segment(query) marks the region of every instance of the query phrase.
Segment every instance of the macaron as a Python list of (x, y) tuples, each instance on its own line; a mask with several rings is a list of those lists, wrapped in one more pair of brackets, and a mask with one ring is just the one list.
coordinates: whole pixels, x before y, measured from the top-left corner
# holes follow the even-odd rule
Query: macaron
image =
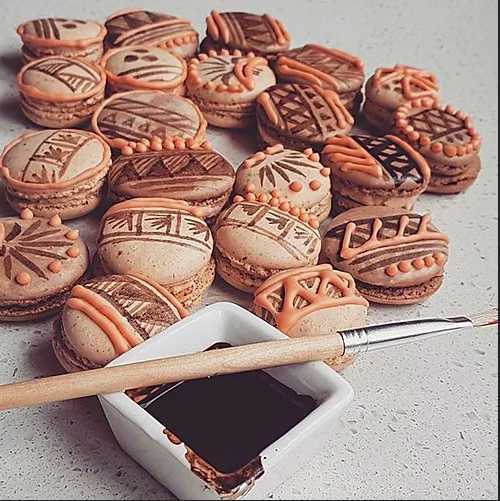
[[(314, 266), (292, 269), (275, 274), (265, 281), (254, 293), (251, 311), (292, 338), (323, 335), (349, 329), (363, 328), (367, 323), (368, 301), (361, 296), (351, 275), (334, 269), (329, 263)], [(352, 362), (352, 357), (339, 356), (324, 361), (337, 370)]]
[(356, 281), (359, 292), (371, 302), (398, 305), (418, 303), (435, 293), (442, 284), (445, 266), (448, 259), (448, 237), (433, 225), (429, 214), (423, 215), (401, 209), (374, 206), (355, 208), (342, 213), (333, 220), (324, 236), (322, 252), (334, 268), (351, 274)]
[(330, 170), (321, 163), (319, 154), (308, 149), (303, 152), (287, 149), (282, 145), (275, 145), (258, 152), (244, 161), (237, 170), (234, 190), (235, 194), (244, 195), (248, 193), (275, 195), (285, 198), (296, 207), (306, 209), (308, 213), (316, 216), (320, 222), (324, 221), (329, 215), (331, 208), (331, 193)]
[(65, 128), (81, 125), (89, 119), (104, 99), (106, 80), (105, 72), (96, 64), (80, 59), (61, 56), (52, 56), (36, 60), (23, 66), (17, 76), (17, 85), (21, 100), (21, 109), (26, 117), (37, 125), (50, 128)]
[(184, 95), (184, 84), (187, 74), (187, 65), (183, 58), (162, 48), (156, 47), (126, 46), (108, 50), (105, 54), (100, 63), (107, 75), (107, 82), (112, 92), (121, 92), (133, 90), (158, 90), (179, 95)]
[(318, 231), (319, 222), (315, 216), (308, 214), (306, 210), (293, 206), (288, 200), (262, 194), (256, 197), (254, 193), (247, 193), (245, 197), (236, 196), (232, 204), (219, 215), (213, 230), (215, 241), (217, 272), (226, 282), (240, 290), (251, 293), (267, 279), (276, 273), (284, 270), (317, 264), (322, 240)]
[(221, 49), (238, 50), (245, 52), (253, 52), (258, 55), (265, 56), (278, 53), (288, 49), (290, 45), (290, 37), (282, 22), (267, 14), (261, 15), (243, 12), (219, 12), (214, 9), (206, 19), (207, 28), (206, 37), (203, 41), (200, 48), (202, 52)]
[(415, 100), (397, 109), (394, 115), (396, 134), (408, 142), (426, 158), (431, 170), (431, 177), (427, 191), (432, 193), (443, 194), (456, 194), (464, 191), (472, 185), (479, 174), (481, 167), (479, 153), (481, 145), (481, 138), (474, 128), (471, 118), (464, 113), (450, 106), (440, 106), (435, 103), (431, 105), (421, 100)]
[(1, 175), (4, 181), (7, 202), (16, 211), (20, 213), (28, 207), (34, 215), (49, 217), (57, 213), (62, 219), (70, 219), (82, 216), (94, 210), (106, 196), (105, 181), (111, 161), (111, 152), (109, 146), (98, 136), (91, 132), (73, 129), (53, 129), (27, 133), (17, 138), (5, 147), (0, 160)]
[(89, 259), (87, 247), (80, 237), (78, 231), (65, 226), (57, 215), (50, 218), (35, 217), (29, 209), (24, 209), (19, 217), (8, 217), (0, 218), (0, 321), (20, 321), (37, 320), (55, 313), (62, 307), (72, 288), (84, 275), (89, 263)]
[(394, 112), (401, 106), (415, 99), (425, 99), (430, 103), (439, 99), (439, 85), (436, 77), (428, 71), (399, 64), (391, 68), (379, 68), (367, 82), (365, 92), (366, 97), (363, 109), (363, 114), (367, 123), (378, 131), (384, 133), (392, 132), (394, 124)]
[(96, 21), (59, 18), (50, 17), (31, 20), (18, 26), (17, 32), (23, 43), (22, 49), (23, 59), (25, 63), (49, 56), (59, 56), (82, 59), (93, 62), (98, 62), (103, 55), (103, 41), (107, 31), (104, 26)]
[(211, 284), (215, 275), (215, 266), (212, 257), (213, 241), (210, 229), (202, 218), (203, 209), (189, 206), (187, 202), (162, 198), (135, 198), (115, 204), (103, 215), (98, 235), (96, 256), (94, 262), (94, 275), (113, 274), (140, 274), (159, 283), (166, 288), (186, 307), (198, 301)]
[(263, 91), (276, 83), (276, 79), (265, 58), (255, 56), (252, 52), (243, 56), (240, 50), (230, 52), (225, 49), (218, 51), (211, 50), (206, 54), (200, 54), (190, 62), (188, 77), (186, 83), (189, 96), (199, 107), (209, 124), (225, 128), (244, 128), (253, 125), (255, 121), (256, 98)]
[(168, 149), (172, 143), (172, 138), (178, 138), (182, 140), (191, 140), (195, 143), (203, 143), (205, 139), (205, 134), (207, 123), (200, 110), (191, 100), (161, 91), (138, 90), (114, 94), (102, 103), (95, 111), (92, 118), (92, 128), (99, 135), (114, 149), (120, 150), (124, 154), (131, 154), (135, 151), (142, 152), (149, 150), (160, 151), (164, 148)]
[(425, 159), (410, 145), (398, 137), (391, 135), (380, 137), (361, 135), (339, 136), (330, 139), (322, 152), (322, 163), (331, 170), (332, 188), (336, 210), (340, 211), (364, 205), (369, 206), (380, 205), (398, 208), (412, 209), (417, 197), (426, 190), (430, 177), (430, 169)]
[(74, 287), (60, 315), (54, 323), (52, 342), (54, 352), (62, 367), (69, 372), (100, 368), (106, 365), (118, 356), (157, 334), (189, 314), (174, 296), (158, 283), (139, 275), (109, 275), (92, 279)]
[(210, 222), (217, 216), (226, 203), (230, 195), (234, 184), (235, 174), (233, 166), (220, 154), (205, 145), (190, 147), (177, 141), (178, 148), (156, 152), (152, 151), (141, 153), (135, 153), (129, 156), (123, 155), (117, 158), (112, 164), (108, 178), (111, 196), (116, 200), (123, 200), (138, 197), (162, 197), (186, 201), (190, 206), (203, 208), (206, 219)]
[(362, 60), (346, 52), (336, 49), (314, 44), (308, 44), (304, 46), (281, 53), (272, 65), (277, 77), (280, 82), (288, 82), (309, 85), (316, 85), (322, 88), (335, 91), (346, 108), (353, 114), (357, 113), (362, 100), (362, 88), (365, 78)]
[(259, 95), (257, 99), (257, 122), (259, 135), (263, 143), (272, 146), (276, 144), (282, 144), (289, 149), (303, 150), (309, 148), (320, 151), (331, 137), (341, 134), (347, 134), (351, 129), (354, 123), (354, 119), (334, 91), (316, 86), (289, 83), (275, 85)]
[(181, 57), (187, 59), (194, 56), (198, 47), (198, 34), (194, 29), (190, 21), (166, 14), (140, 9), (129, 9), (116, 12), (107, 18), (105, 24), (108, 33), (105, 39), (105, 46), (108, 48), (139, 45), (144, 46), (155, 46), (164, 48)]

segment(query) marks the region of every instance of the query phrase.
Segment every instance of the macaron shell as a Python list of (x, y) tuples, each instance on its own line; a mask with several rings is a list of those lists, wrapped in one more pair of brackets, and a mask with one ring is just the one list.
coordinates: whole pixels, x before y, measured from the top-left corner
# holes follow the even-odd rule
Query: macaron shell
[(109, 149), (99, 137), (90, 132), (73, 129), (60, 129), (58, 130), (46, 130), (25, 135), (13, 147), (7, 148), (2, 157), (2, 167), (8, 168), (10, 177), (16, 180), (28, 183), (55, 183), (69, 181), (90, 169), (101, 166), (106, 159), (110, 157)]
[(172, 209), (139, 208), (132, 210), (126, 209), (103, 219), (98, 242), (98, 255), (106, 272), (122, 274), (139, 273), (154, 280), (163, 285), (170, 285), (187, 280), (198, 272), (209, 263), (213, 246), (213, 240), (210, 230), (204, 221), (186, 212)]
[(18, 29), (21, 34), (39, 38), (41, 40), (49, 40), (74, 41), (92, 39), (100, 36), (104, 36), (103, 26), (95, 21), (57, 18), (40, 18), (22, 24)]
[[(296, 206), (309, 209), (322, 202), (326, 197), (330, 196), (330, 177), (325, 172), (325, 166), (319, 162), (312, 160), (302, 152), (288, 149), (280, 149), (274, 153), (269, 152), (273, 149), (260, 152), (243, 163), (237, 170), (234, 190), (235, 194), (245, 194), (248, 186), (255, 187), (255, 194), (277, 192)], [(266, 156), (260, 160), (256, 159), (262, 155)]]
[[(333, 220), (324, 237), (322, 251), (335, 268), (348, 272), (358, 281), (371, 285), (387, 288), (411, 287), (422, 284), (443, 273), (448, 256), (448, 244), (447, 237), (438, 231), (436, 227), (429, 223), (423, 223), (423, 216), (401, 209), (394, 209), (386, 207), (360, 207), (342, 213)], [(377, 218), (382, 224), (377, 233), (377, 245), (373, 247), (369, 246), (362, 248), (373, 234), (374, 222)], [(395, 236), (401, 226), (402, 217), (408, 217), (404, 237)], [(346, 236), (347, 225), (351, 223), (355, 224), (351, 238)], [(340, 252), (347, 247), (352, 257), (341, 257)]]
[(263, 204), (244, 201), (233, 204), (219, 216), (214, 229), (214, 235), (217, 247), (227, 256), (247, 266), (255, 266), (267, 269), (284, 269), (316, 263), (321, 245), (319, 233), (306, 224), (284, 212)]
[(206, 122), (197, 106), (188, 99), (159, 91), (132, 91), (115, 94), (107, 99), (96, 111), (93, 116), (92, 125), (94, 131), (100, 135), (113, 147), (120, 148), (130, 141), (139, 141), (143, 139), (151, 139), (155, 136), (164, 139), (168, 137), (178, 137), (182, 139), (192, 139), (198, 142), (203, 142), (205, 138)]
[(63, 309), (62, 318), (62, 324), (64, 331), (63, 338), (65, 343), (69, 343), (72, 349), (76, 351), (82, 358), (90, 360), (92, 363), (103, 366), (112, 361), (117, 355), (115, 349), (108, 336), (99, 328), (97, 324), (84, 313), (67, 307)]
[(96, 66), (83, 60), (79, 60), (57, 56), (41, 59), (28, 64), (21, 71), (18, 77), (19, 82), (25, 86), (29, 86), (33, 88), (42, 95), (46, 95), (49, 98), (71, 99), (82, 95), (86, 95), (94, 91), (98, 92), (104, 83), (103, 75)]
[[(3, 247), (7, 248), (0, 261), (0, 301), (8, 302), (13, 301), (35, 300), (55, 295), (78, 281), (84, 274), (88, 267), (89, 257), (86, 245), (80, 238), (73, 239), (72, 229), (62, 224), (51, 226), (48, 218), (35, 218), (27, 220), (12, 217), (0, 219), (4, 229)], [(27, 285), (21, 285), (20, 278), (29, 277)], [(55, 267), (54, 262), (61, 263)]]

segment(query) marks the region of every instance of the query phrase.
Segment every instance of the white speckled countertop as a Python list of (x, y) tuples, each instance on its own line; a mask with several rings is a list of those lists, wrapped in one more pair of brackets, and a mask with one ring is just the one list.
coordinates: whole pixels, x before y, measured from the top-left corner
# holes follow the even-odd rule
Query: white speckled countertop
[[(111, 12), (128, 5), (148, 7), (191, 19), (201, 32), (209, 9), (267, 11), (284, 20), (297, 47), (306, 42), (319, 42), (357, 54), (365, 61), (368, 76), (378, 66), (406, 63), (437, 73), (445, 101), (471, 114), (484, 140), (482, 152), (483, 170), (478, 182), (465, 194), (451, 197), (422, 196), (416, 208), (432, 211), (434, 220), (451, 237), (451, 254), (446, 280), (440, 292), (421, 306), (397, 308), (373, 307), (369, 315), (372, 322), (485, 310), (497, 304), (497, 210), (498, 132), (497, 1), (487, 0), (472, 3), (467, 0), (374, 1), (348, 0), (257, 0), (196, 2), (192, 0), (148, 1), (90, 0), (84, 1), (28, 0), (1, 2), (0, 25), (0, 140), (2, 146), (29, 125), (20, 114), (14, 82), (21, 52), (14, 28), (28, 18), (52, 16), (104, 19)], [(497, 499), (497, 330), (490, 329), (437, 339), (367, 356), (344, 372), (356, 391), (356, 398), (320, 454), (272, 494), (274, 499), (443, 499)], [(90, 399), (0, 413), (0, 499), (171, 499), (172, 495), (123, 453), (115, 442), (96, 399)], [(54, 374), (60, 372), (49, 345), (50, 325), (49, 321), (36, 324), (0, 324), (0, 383)], [(253, 138), (234, 132), (210, 131), (212, 144), (237, 165), (253, 148)], [(244, 304), (246, 299), (218, 281), (205, 302), (229, 299)], [(96, 216), (75, 223), (92, 242)], [(9, 213), (2, 202), (1, 214)]]

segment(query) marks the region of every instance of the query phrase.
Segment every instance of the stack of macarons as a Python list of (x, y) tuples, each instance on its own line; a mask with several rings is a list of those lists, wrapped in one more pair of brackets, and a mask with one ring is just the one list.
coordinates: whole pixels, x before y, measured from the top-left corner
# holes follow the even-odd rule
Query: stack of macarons
[[(472, 185), (480, 170), (480, 138), (467, 114), (440, 103), (441, 89), (432, 72), (401, 64), (378, 68), (365, 84), (364, 61), (342, 49), (310, 43), (294, 49), (284, 23), (267, 14), (211, 11), (206, 20), (206, 36), (201, 43), (191, 22), (166, 13), (130, 8), (113, 14), (103, 22), (45, 17), (20, 24), (23, 66), (16, 77), (21, 109), (28, 120), (47, 129), (25, 133), (5, 146), (0, 163), (6, 201), (16, 215), (0, 218), (0, 321), (34, 320), (55, 314), (53, 345), (58, 361), (69, 371), (100, 367), (179, 320), (201, 301), (217, 275), (231, 287), (253, 295), (249, 309), (291, 337), (364, 326), (369, 302), (395, 305), (418, 303), (440, 289), (449, 252), (448, 238), (417, 206), (422, 193), (460, 193)], [(255, 152), (242, 160), (237, 169), (207, 142), (208, 126), (248, 130), (257, 137)], [(85, 216), (101, 206), (96, 252), (92, 259), (77, 230), (61, 222)], [(344, 365), (348, 360), (333, 360), (332, 366)]]

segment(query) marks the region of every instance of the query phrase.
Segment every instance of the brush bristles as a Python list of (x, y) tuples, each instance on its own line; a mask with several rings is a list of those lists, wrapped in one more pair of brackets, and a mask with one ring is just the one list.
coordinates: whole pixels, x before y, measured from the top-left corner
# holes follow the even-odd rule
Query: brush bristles
[(468, 316), (467, 318), (473, 323), (474, 327), (480, 327), (498, 324), (498, 308), (494, 308), (489, 311)]

